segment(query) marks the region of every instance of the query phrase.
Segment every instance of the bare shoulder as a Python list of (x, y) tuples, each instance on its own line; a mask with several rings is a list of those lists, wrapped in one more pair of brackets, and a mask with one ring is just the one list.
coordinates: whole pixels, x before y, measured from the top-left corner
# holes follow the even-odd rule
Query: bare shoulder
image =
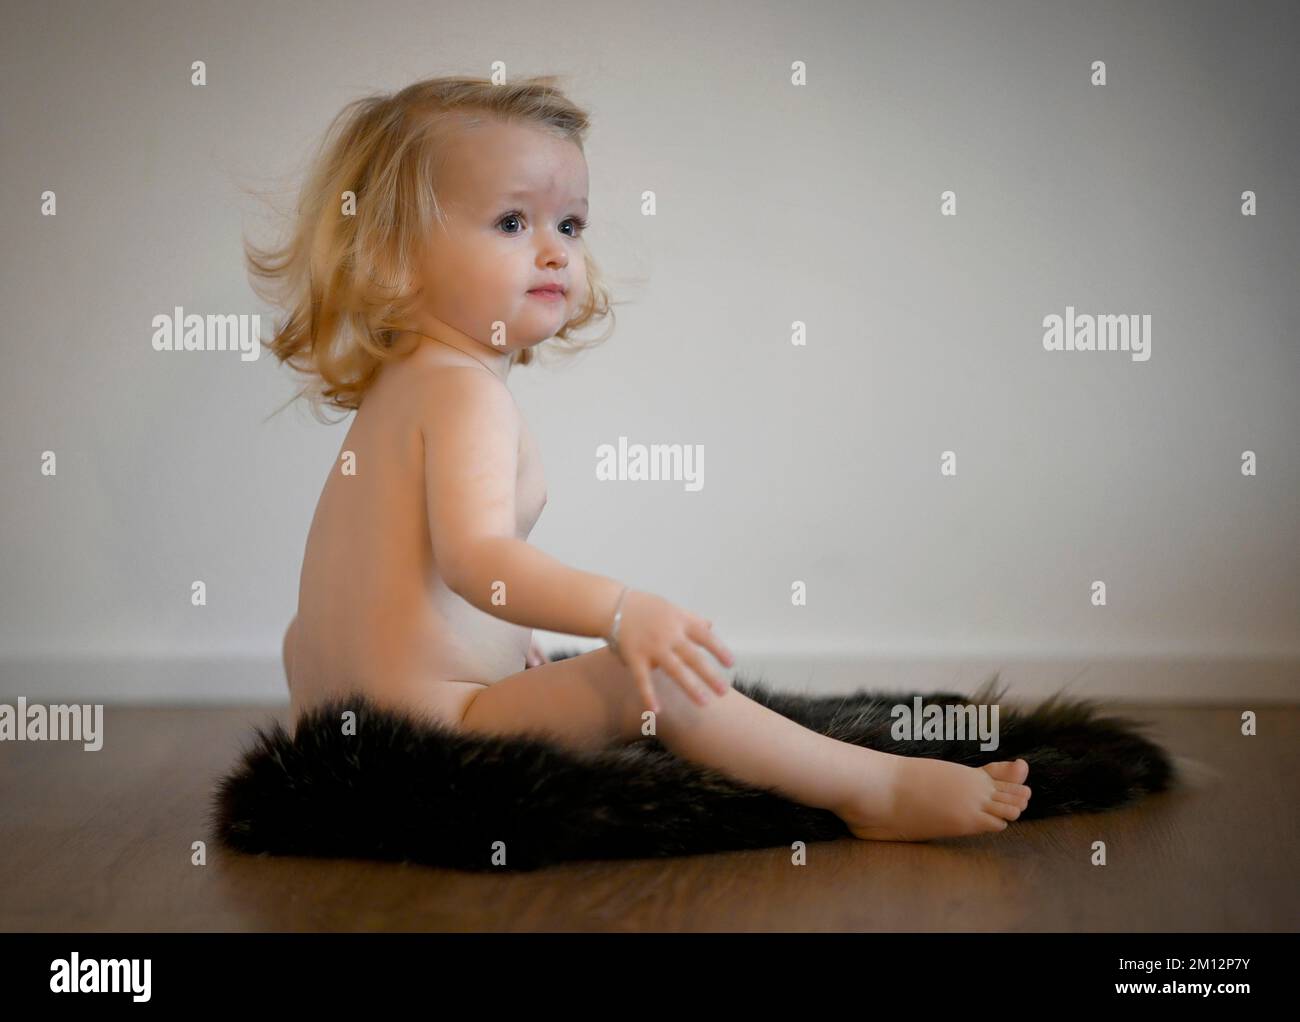
[(387, 392), (383, 403), (391, 408), (400, 409), (402, 418), (413, 420), (421, 424), (434, 424), (450, 415), (463, 416), (470, 411), (497, 417), (519, 413), (517, 404), (507, 385), (482, 367), (428, 356), (420, 350), (384, 366), (382, 386)]
[(481, 367), (434, 363), (415, 366), (410, 378), (411, 398), (415, 405), (415, 413), (422, 425), (436, 427), (452, 422), (492, 425), (512, 431), (518, 431), (520, 411), (513, 395), (505, 383)]

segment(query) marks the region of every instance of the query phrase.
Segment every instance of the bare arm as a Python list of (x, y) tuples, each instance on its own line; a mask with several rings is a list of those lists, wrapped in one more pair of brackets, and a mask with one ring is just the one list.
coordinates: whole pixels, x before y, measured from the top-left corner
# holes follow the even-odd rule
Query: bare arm
[(516, 484), (520, 435), (517, 408), (505, 385), (482, 371), (468, 368), (443, 369), (432, 375), (421, 425), (424, 448), (427, 511), (435, 561), (446, 584), (466, 601), (486, 613), (523, 626), (572, 635), (603, 636), (609, 629), (622, 584), (611, 578), (570, 568), (517, 536)]

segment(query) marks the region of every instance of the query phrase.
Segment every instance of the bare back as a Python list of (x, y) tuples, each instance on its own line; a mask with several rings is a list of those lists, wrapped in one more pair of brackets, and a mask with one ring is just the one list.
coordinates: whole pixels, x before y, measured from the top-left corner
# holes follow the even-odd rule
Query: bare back
[[(294, 718), (334, 695), (357, 690), (389, 704), (418, 705), (435, 683), (449, 681), (489, 684), (524, 668), (532, 631), (480, 611), (446, 586), (437, 567), (426, 506), (425, 453), (419, 422), (427, 407), (427, 375), (473, 364), (466, 356), (450, 350), (444, 355), (425, 345), (405, 358), (384, 364), (357, 412), (322, 491), (309, 531), (304, 554), (297, 615), (285, 637), (285, 667)], [(515, 520), (519, 539), (527, 539), (546, 501), (546, 487), (537, 445), (514, 405), (520, 432)], [(345, 474), (345, 451), (353, 455), (356, 475)]]

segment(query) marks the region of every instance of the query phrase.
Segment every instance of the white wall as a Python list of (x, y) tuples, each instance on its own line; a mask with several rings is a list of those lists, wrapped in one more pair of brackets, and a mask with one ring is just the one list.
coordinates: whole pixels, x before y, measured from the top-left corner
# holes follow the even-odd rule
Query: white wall
[[(623, 302), (614, 339), (564, 368), (516, 369), (510, 382), (542, 445), (551, 501), (532, 539), (550, 553), (704, 612), (746, 663), (797, 686), (956, 681), (1018, 663), (1017, 692), (1036, 693), (1072, 677), (1077, 691), (1145, 698), (1293, 697), (1300, 679), (1300, 338), (1295, 7), (1206, 5), (878, 4), (306, 4), (48, 3), (10, 9), (0, 47), (4, 244), (0, 544), (0, 694), (171, 699), (282, 698), (278, 642), (294, 608), (306, 526), (346, 427), (322, 427), (300, 410), (262, 421), (292, 390), (287, 370), (227, 353), (155, 353), (149, 342), (157, 312), (263, 313), (241, 266), (241, 230), (263, 241), (261, 212), (238, 188), (291, 181), (333, 114), (349, 99), (437, 73), (560, 72), (592, 113), (590, 241)], [(1081, 312), (1152, 315), (1152, 354), (1044, 352), (1042, 318), (1069, 305)], [(623, 435), (632, 442), (704, 444), (706, 484), (596, 481), (594, 449)], [(943, 190), (957, 192), (958, 216), (938, 215)], [(208, 606), (190, 606), (192, 580), (207, 582)], [(208, 85), (189, 85), (193, 59), (207, 62)], [(957, 452), (957, 477), (939, 475), (942, 451)], [(1092, 580), (1107, 582), (1108, 606), (1090, 605)], [(1240, 215), (1244, 189), (1258, 193), (1259, 215)], [(1088, 84), (1095, 59), (1107, 61), (1108, 85)], [(794, 579), (808, 583), (807, 607), (790, 605)], [(807, 62), (808, 86), (789, 84), (794, 60)], [(789, 343), (793, 320), (808, 323), (806, 347)], [(1240, 474), (1245, 449), (1258, 452), (1258, 476)], [(57, 217), (40, 215), (44, 190), (57, 192)], [(58, 476), (40, 474), (44, 450), (57, 452)], [(639, 213), (645, 189), (657, 193), (658, 216)]]

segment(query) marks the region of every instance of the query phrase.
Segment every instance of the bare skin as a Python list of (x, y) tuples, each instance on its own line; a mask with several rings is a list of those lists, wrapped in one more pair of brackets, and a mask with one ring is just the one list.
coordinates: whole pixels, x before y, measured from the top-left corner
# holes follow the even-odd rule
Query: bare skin
[[(564, 221), (574, 207), (586, 212), (586, 167), (580, 149), (528, 127), (492, 123), (465, 134), (448, 163), (439, 194), (451, 212), (447, 231), (431, 241), (425, 316), (399, 339), (405, 356), (384, 365), (342, 444), (355, 458), (356, 474), (344, 474), (338, 461), (325, 484), (306, 544), (297, 616), (285, 636), (284, 655), (293, 719), (332, 696), (352, 691), (473, 733), (543, 735), (576, 748), (602, 748), (654, 733), (677, 754), (740, 780), (837, 813), (859, 838), (918, 841), (1002, 830), (1024, 810), (1030, 796), (1023, 759), (976, 768), (860, 748), (814, 732), (745, 697), (714, 665), (732, 666), (734, 658), (707, 621), (651, 593), (630, 589), (624, 598), (617, 653), (608, 646), (567, 660), (542, 663), (530, 637), (532, 628), (592, 637), (606, 635), (623, 584), (567, 566), (526, 543), (547, 498), (539, 451), (507, 387), (511, 351), (545, 340), (574, 313), (584, 288), (583, 246)], [(569, 290), (562, 301), (530, 295), (539, 282), (562, 282)], [(506, 324), (506, 343), (493, 345), (493, 322)], [(519, 186), (533, 191), (524, 200), (499, 197)], [(499, 219), (510, 209), (522, 210), (517, 222)]]
[[(465, 693), (481, 686), (464, 679), (491, 679), (524, 668), (530, 660), (532, 630), (480, 611), (450, 590), (433, 560), (425, 502), (423, 452), (418, 413), (429, 372), (484, 372), (452, 350), (444, 356), (432, 343), (404, 361), (385, 366), (350, 427), (321, 494), (304, 553), (297, 615), (286, 633), (284, 655), (294, 718), (329, 697), (358, 687), (380, 702), (406, 706), (436, 680)], [(521, 434), (514, 535), (527, 539), (546, 501), (546, 488), (532, 436)], [(343, 452), (352, 452), (356, 475), (344, 474)]]

